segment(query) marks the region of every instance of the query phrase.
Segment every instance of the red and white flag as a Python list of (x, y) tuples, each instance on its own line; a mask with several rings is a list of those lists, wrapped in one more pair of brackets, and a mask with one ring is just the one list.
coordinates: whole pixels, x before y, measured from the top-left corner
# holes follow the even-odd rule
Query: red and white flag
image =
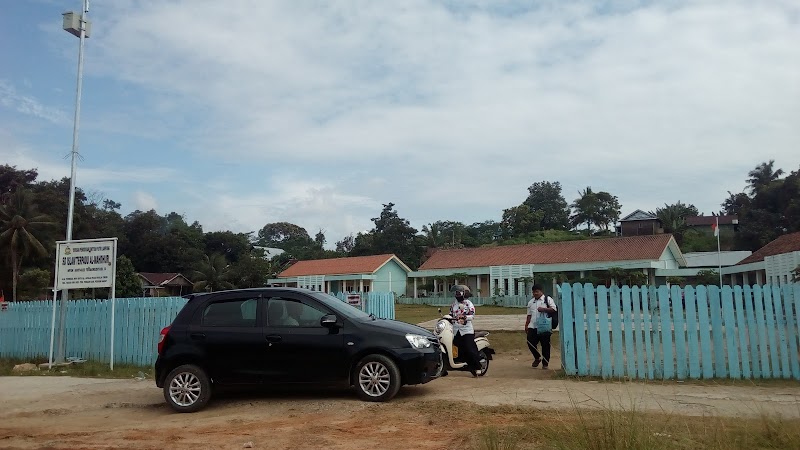
[(713, 235), (716, 237), (719, 237), (719, 231), (718, 218), (717, 221), (711, 225), (713, 231)]

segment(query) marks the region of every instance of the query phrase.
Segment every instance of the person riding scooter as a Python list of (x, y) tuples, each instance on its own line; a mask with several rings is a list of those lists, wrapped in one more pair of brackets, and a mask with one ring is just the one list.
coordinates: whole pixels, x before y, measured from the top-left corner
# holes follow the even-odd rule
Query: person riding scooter
[[(451, 292), (461, 291), (462, 302), (454, 301), (458, 312), (461, 317), (463, 324), (459, 324), (452, 309), (445, 315), (441, 315), (442, 309), (437, 310), (442, 317), (436, 322), (433, 332), (438, 337), (443, 358), (438, 376), (444, 377), (448, 375), (448, 370), (463, 371), (471, 370), (475, 367), (467, 364), (468, 349), (461, 351), (454, 341), (455, 334), (454, 325), (466, 325), (474, 315), (474, 306), (467, 298), (472, 297), (469, 289), (465, 284), (452, 287)], [(474, 331), (472, 340), (478, 351), (478, 376), (485, 376), (488, 371), (490, 361), (495, 353), (488, 339), (489, 331)], [(461, 336), (469, 335), (461, 329)], [(471, 310), (473, 314), (463, 314)], [(464, 347), (463, 341), (459, 344)]]
[(469, 291), (457, 285), (454, 289), (454, 294), (455, 300), (452, 304), (450, 310), (451, 316), (455, 319), (453, 323), (454, 334), (453, 343), (463, 354), (469, 370), (473, 377), (477, 377), (477, 371), (481, 368), (480, 361), (479, 351), (475, 342), (474, 329), (472, 323), (475, 313), (475, 308), (472, 302), (467, 299), (472, 295)]

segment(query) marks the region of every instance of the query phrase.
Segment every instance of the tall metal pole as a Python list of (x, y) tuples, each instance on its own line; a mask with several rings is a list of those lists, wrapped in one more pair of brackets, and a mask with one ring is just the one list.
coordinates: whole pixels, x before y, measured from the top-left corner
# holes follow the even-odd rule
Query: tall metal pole
[(722, 266), (721, 265), (721, 252), (720, 237), (719, 220), (719, 216), (716, 216), (716, 224), (715, 233), (717, 238), (718, 250), (718, 264), (719, 274), (720, 290), (723, 286), (723, 278), (721, 270)]
[[(73, 222), (75, 198), (77, 160), (78, 154), (78, 135), (80, 120), (80, 113), (84, 54), (84, 49), (86, 26), (89, 4), (88, 0), (82, 0), (83, 5), (80, 20), (80, 36), (76, 96), (73, 133), (73, 138), (71, 156), (71, 166), (70, 187), (66, 234), (66, 241), (72, 240), (73, 232)], [(58, 349), (56, 361), (64, 363), (66, 358), (65, 339), (66, 312), (69, 296), (68, 290), (64, 289), (61, 294)]]

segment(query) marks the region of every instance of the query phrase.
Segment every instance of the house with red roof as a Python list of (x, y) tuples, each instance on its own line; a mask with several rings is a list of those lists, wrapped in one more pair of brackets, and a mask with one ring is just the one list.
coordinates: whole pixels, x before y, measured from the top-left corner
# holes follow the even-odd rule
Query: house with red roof
[[(536, 279), (536, 273), (563, 273), (571, 280), (583, 278), (595, 272), (603, 272), (613, 267), (636, 270), (640, 270), (646, 274), (650, 283), (665, 282), (665, 276), (658, 277), (657, 271), (686, 267), (686, 261), (671, 233), (650, 235), (532, 244), (439, 250), (432, 254), (416, 272), (412, 273), (414, 296), (418, 295), (419, 283), (428, 284), (429, 277), (434, 279), (434, 294), (449, 290), (444, 281), (468, 285), (473, 292), (481, 296), (489, 296), (498, 293), (505, 295), (525, 295), (525, 280)], [(454, 274), (465, 278), (448, 280)]]
[(382, 254), (380, 255), (336, 258), (298, 261), (283, 271), (274, 279), (269, 280), (270, 285), (306, 288), (330, 293), (349, 292), (393, 292), (398, 295), (405, 295), (411, 269), (394, 254)]
[(686, 218), (686, 224), (689, 228), (701, 231), (707, 234), (713, 235), (713, 230), (712, 225), (714, 225), (718, 222), (721, 234), (727, 232), (733, 233), (739, 223), (737, 215), (721, 215), (717, 216), (694, 216)]
[(144, 297), (151, 297), (181, 296), (192, 292), (193, 283), (187, 278), (179, 273), (143, 273), (138, 273), (142, 286)]
[(800, 231), (780, 236), (735, 265), (730, 267), (722, 267), (723, 282), (733, 285), (770, 284), (785, 285), (793, 282), (793, 272), (800, 264)]

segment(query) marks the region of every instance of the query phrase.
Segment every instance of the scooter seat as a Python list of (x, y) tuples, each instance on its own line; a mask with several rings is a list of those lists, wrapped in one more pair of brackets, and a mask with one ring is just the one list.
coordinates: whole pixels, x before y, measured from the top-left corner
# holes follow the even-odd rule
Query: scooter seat
[(490, 334), (489, 333), (488, 331), (475, 331), (476, 332), (474, 334), (475, 338), (484, 337)]

